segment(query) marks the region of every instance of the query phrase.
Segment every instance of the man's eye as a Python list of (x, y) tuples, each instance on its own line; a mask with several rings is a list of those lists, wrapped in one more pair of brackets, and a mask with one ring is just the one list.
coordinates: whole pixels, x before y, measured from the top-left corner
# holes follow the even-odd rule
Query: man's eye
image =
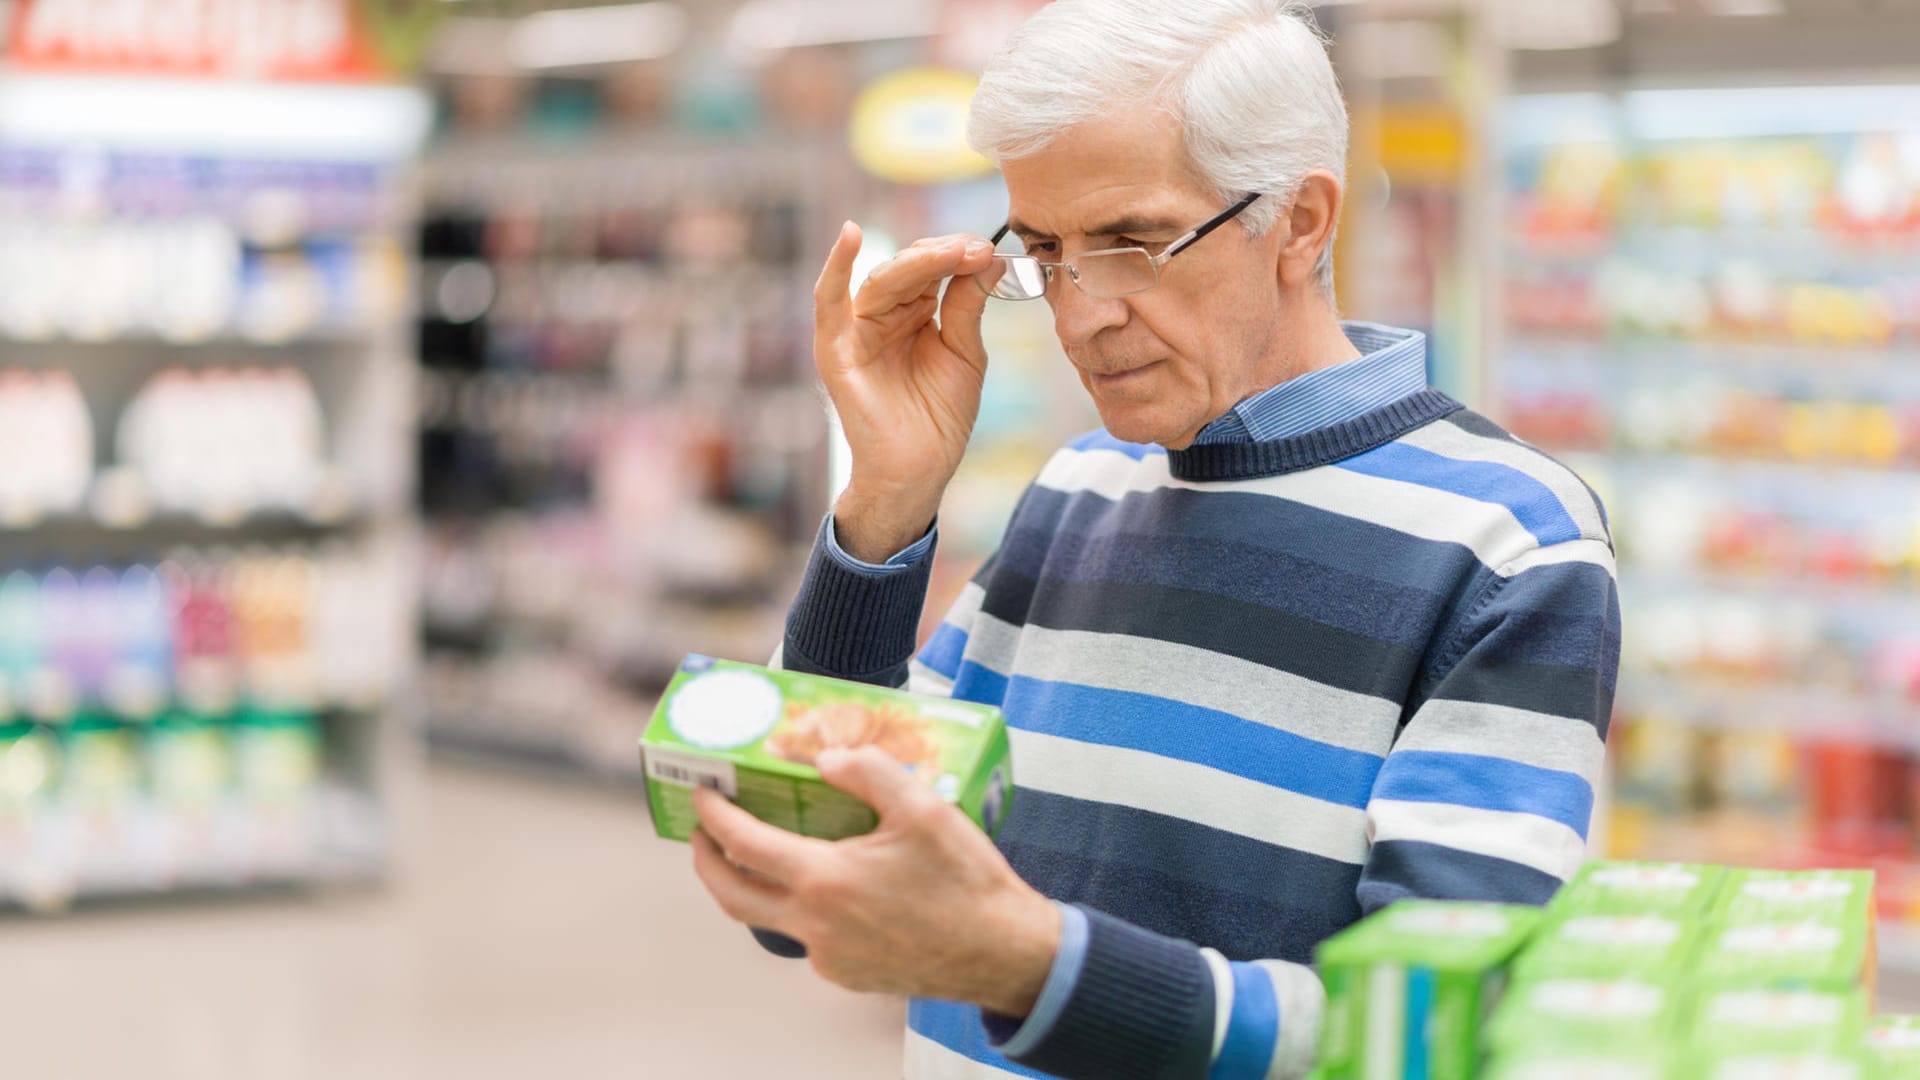
[(1038, 256), (1043, 255), (1052, 255), (1057, 248), (1057, 244), (1036, 242), (1026, 245), (1027, 254)]

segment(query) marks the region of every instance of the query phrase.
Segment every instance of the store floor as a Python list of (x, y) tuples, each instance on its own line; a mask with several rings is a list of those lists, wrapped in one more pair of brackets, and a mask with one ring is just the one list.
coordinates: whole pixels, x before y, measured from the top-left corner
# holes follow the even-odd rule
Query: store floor
[(806, 965), (769, 958), (707, 903), (692, 874), (685, 847), (653, 839), (643, 804), (630, 796), (441, 765), (430, 770), (412, 859), (403, 880), (376, 891), (93, 910), (62, 919), (0, 921), (0, 1072), (11, 1077), (60, 1077), (64, 1080), (369, 1080), (391, 1078), (590, 1080), (601, 1077), (880, 1080), (898, 1077), (904, 1007), (898, 1000), (849, 994), (818, 981)]

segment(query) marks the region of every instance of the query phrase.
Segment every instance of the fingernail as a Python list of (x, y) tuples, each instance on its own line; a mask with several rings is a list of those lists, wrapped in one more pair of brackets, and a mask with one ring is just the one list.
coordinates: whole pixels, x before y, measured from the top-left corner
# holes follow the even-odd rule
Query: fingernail
[(991, 245), (983, 241), (974, 241), (967, 244), (965, 252), (968, 257), (978, 257), (990, 253), (992, 249)]
[(819, 769), (824, 770), (831, 768), (836, 768), (843, 762), (847, 755), (847, 751), (840, 749), (828, 749), (820, 752), (816, 758), (816, 764)]

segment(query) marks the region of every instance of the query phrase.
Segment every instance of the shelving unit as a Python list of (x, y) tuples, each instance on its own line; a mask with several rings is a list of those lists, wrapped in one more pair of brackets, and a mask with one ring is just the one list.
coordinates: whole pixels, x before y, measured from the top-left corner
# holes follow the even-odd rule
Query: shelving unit
[(421, 493), (428, 534), (423, 683), (430, 746), (449, 754), (616, 783), (639, 783), (635, 746), (659, 691), (688, 651), (762, 659), (777, 641), (827, 499), (827, 420), (808, 350), (815, 257), (844, 216), (857, 181), (841, 147), (825, 138), (770, 135), (751, 143), (626, 133), (548, 143), (529, 137), (451, 138), (428, 156), (421, 252)]
[(1634, 88), (1616, 93), (1516, 97), (1506, 113), (1503, 347), (1492, 370), (1496, 411), (1511, 428), (1578, 469), (1608, 502), (1619, 555), (1625, 649), (1617, 696), (1607, 829), (1612, 855), (1876, 867), (1881, 872), (1883, 964), (1903, 974), (1919, 972), (1920, 869), (1911, 856), (1920, 833), (1920, 331), (1920, 191), (1896, 169), (1878, 186), (1882, 151), (1920, 143), (1914, 120), (1888, 115), (1807, 126), (1812, 107), (1781, 105), (1794, 91), (1752, 90), (1746, 116), (1778, 118), (1776, 129), (1718, 133), (1684, 128), (1690, 93)]
[[(21, 496), (0, 510), (0, 906), (48, 910), (108, 898), (377, 880), (388, 872), (405, 827), (413, 767), (410, 691), (418, 588), (414, 563), (410, 232), (415, 210), (411, 158), (425, 134), (427, 103), (419, 91), (383, 84), (200, 86), (181, 79), (97, 79), (0, 71), (0, 96), (59, 107), (60, 127), (29, 122), (54, 113), (20, 106), (0, 115), (0, 395), (49, 377), (71, 380), (88, 424), (63, 444), (84, 454), (85, 485), (52, 506)], [(156, 450), (232, 481), (227, 488), (171, 488)], [(173, 424), (163, 436), (134, 437), (141, 411)], [(17, 453), (0, 461), (15, 476), (46, 461)], [(163, 381), (188, 389), (156, 404)]]

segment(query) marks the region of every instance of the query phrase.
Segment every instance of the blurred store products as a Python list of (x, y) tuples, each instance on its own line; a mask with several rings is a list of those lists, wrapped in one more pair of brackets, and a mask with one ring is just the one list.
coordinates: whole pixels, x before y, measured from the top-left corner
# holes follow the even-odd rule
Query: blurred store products
[(408, 551), (410, 257), (403, 242), (412, 220), (411, 159), (428, 128), (429, 100), (402, 79), (434, 13), (432, 4), (364, 4), (341, 0), (255, 4), (243, 29), (224, 10), (180, 25), (80, 0), (24, 0), (11, 6), (0, 74), (0, 553), (0, 903), (53, 908), (98, 896), (376, 877), (386, 866), (401, 767), (401, 705), (414, 668), (415, 583)]
[[(1714, 91), (1718, 101), (1747, 115), (1742, 131), (1689, 130), (1700, 92), (1633, 90), (1621, 95), (1520, 95), (1507, 110), (1506, 338), (1497, 391), (1513, 430), (1574, 463), (1607, 500), (1619, 549), (1625, 634), (1616, 720), (1610, 846), (1617, 855), (1877, 868), (1880, 914), (1898, 924), (1920, 921), (1920, 801), (1920, 352), (1920, 129), (1896, 113), (1829, 112), (1870, 89), (1817, 87)], [(1910, 934), (1893, 936), (1893, 964), (1912, 967)], [(1909, 87), (1882, 90), (1887, 101), (1912, 99)]]

